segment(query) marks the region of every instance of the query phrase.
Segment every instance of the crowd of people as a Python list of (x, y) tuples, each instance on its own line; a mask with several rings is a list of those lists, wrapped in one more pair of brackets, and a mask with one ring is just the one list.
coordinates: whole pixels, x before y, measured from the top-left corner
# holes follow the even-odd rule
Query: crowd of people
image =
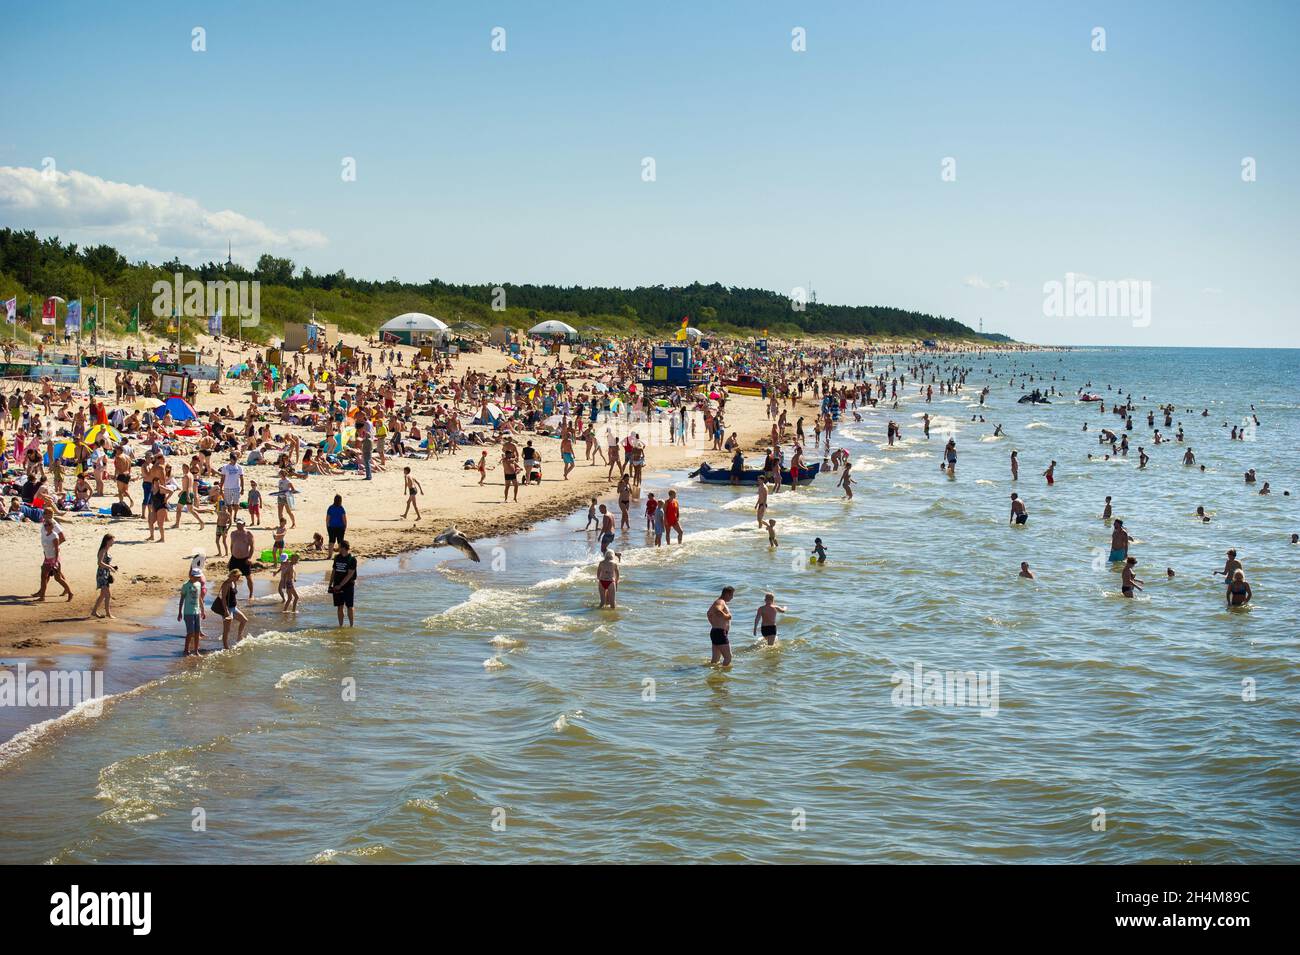
[[(193, 545), (176, 617), (186, 625), (185, 653), (198, 653), (208, 612), (221, 618), (223, 648), (243, 638), (259, 572), (272, 577), (282, 613), (298, 610), (301, 560), (329, 561), (328, 588), (340, 625), (353, 624), (358, 560), (347, 538), (348, 518), (341, 493), (308, 522), (322, 521), (307, 540), (299, 530), (302, 488), (345, 473), (362, 482), (400, 467), (403, 520), (423, 521), (421, 462), (448, 457), (483, 484), (499, 469), (503, 505), (518, 504), (520, 489), (570, 480), (577, 468), (603, 468), (612, 493), (607, 504), (591, 496), (586, 524), (597, 531), (601, 554), (595, 571), (601, 607), (617, 607), (621, 556), (612, 546), (618, 532), (631, 528), (633, 503), (641, 498), (647, 447), (660, 443), (728, 455), (731, 484), (751, 478), (745, 458), (761, 453), (754, 515), (771, 548), (779, 545), (769, 497), (826, 473), (849, 502), (855, 485), (852, 455), (834, 440), (841, 423), (900, 408), (900, 399), (921, 400), (923, 438), (930, 440), (933, 399), (966, 392), (971, 355), (945, 356), (895, 346), (729, 341), (698, 351), (690, 385), (648, 388), (653, 341), (610, 339), (566, 350), (547, 340), (499, 345), (504, 361), (496, 371), (474, 366), (452, 353), (372, 341), (350, 348), (339, 343), (269, 358), (265, 350), (244, 346), (244, 360), (227, 372), (216, 347), (218, 375), (207, 387), (208, 409), (195, 411), (199, 382), (187, 378), (185, 395), (164, 395), (158, 372), (116, 371), (109, 390), (92, 373), (87, 391), (50, 381), (6, 383), (0, 388), (0, 469), (10, 501), (5, 520), (38, 525), (43, 558), (33, 601), (44, 601), (51, 581), (70, 602), (75, 594), (60, 558), (68, 537), (63, 523), (142, 521), (149, 542), (211, 530), (213, 558), (224, 563), (216, 583), (208, 585), (206, 546)], [(760, 374), (767, 432), (744, 441), (728, 425), (729, 379)], [(1106, 457), (1126, 457), (1139, 411), (1131, 396), (1112, 391), (1113, 400), (1087, 395), (1115, 424), (1094, 429)], [(642, 503), (647, 540), (657, 547), (684, 541), (679, 494), (671, 488), (663, 498), (649, 492)], [(96, 598), (88, 616), (113, 618), (116, 532), (102, 533), (94, 564)], [(1128, 532), (1107, 498), (1102, 519), (1113, 525), (1109, 561), (1121, 567), (1122, 596), (1142, 591)], [(728, 593), (724, 591), (708, 610), (714, 662), (730, 663)], [(1185, 442), (1181, 422), (1170, 439), (1159, 428), (1173, 429), (1174, 406), (1160, 403), (1144, 414), (1154, 445)], [(1223, 573), (1228, 605), (1247, 605), (1253, 592), (1233, 551)], [(1009, 390), (1032, 385), (1035, 404), (1062, 398), (1053, 383), (1013, 369), (1004, 383)], [(757, 613), (755, 625), (774, 643), (780, 608), (769, 594)], [(956, 436), (945, 437), (939, 467), (956, 481), (958, 456)], [(1028, 502), (1019, 490), (1011, 494), (1009, 524), (1024, 527), (1030, 519)], [(984, 422), (988, 385), (981, 388), (971, 421)], [(902, 426), (890, 417), (885, 430), (889, 446), (903, 439)], [(1049, 489), (1057, 483), (1058, 462), (1052, 459), (1041, 475)], [(1011, 481), (1020, 480), (1018, 450), (1010, 450)], [(817, 539), (813, 560), (826, 561), (826, 546)], [(1187, 446), (1181, 463), (1196, 468), (1194, 451)], [(1245, 426), (1231, 428), (1230, 440), (1241, 440)], [(1018, 576), (1035, 577), (1026, 560)], [(1139, 445), (1140, 469), (1151, 459)], [(1261, 426), (1252, 407), (1249, 428)]]

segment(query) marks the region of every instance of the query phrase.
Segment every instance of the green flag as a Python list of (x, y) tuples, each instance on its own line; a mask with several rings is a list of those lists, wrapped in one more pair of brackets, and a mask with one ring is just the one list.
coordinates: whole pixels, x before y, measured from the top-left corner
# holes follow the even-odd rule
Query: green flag
[(131, 309), (130, 317), (126, 326), (126, 332), (132, 334), (138, 333), (139, 329), (139, 304)]
[(97, 307), (93, 303), (88, 310), (86, 321), (83, 329), (88, 332), (92, 332), (95, 330), (97, 317)]

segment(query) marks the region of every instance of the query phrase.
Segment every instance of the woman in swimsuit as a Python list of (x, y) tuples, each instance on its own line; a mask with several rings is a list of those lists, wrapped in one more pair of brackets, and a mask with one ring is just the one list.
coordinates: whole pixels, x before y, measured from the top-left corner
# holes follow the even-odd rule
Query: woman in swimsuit
[(236, 619), (240, 622), (235, 642), (242, 640), (247, 626), (247, 618), (237, 606), (238, 587), (242, 574), (238, 568), (232, 568), (222, 585), (218, 596), (214, 602), (213, 610), (223, 615), (222, 643), (224, 649), (229, 649), (229, 633), (232, 621)]
[(1238, 568), (1233, 574), (1232, 578), (1227, 587), (1226, 598), (1228, 606), (1243, 606), (1247, 604), (1253, 595), (1252, 589), (1244, 577), (1244, 572)]

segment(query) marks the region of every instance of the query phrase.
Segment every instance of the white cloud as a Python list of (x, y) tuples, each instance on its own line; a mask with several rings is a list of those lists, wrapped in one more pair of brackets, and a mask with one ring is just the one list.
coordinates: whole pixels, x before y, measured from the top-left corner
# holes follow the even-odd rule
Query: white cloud
[(991, 283), (978, 274), (972, 274), (964, 277), (963, 282), (966, 286), (978, 289), (988, 289), (1005, 290), (1010, 288), (1010, 281), (1003, 279)]
[(262, 222), (231, 210), (209, 211), (192, 198), (143, 186), (114, 182), (78, 171), (46, 173), (34, 168), (0, 166), (0, 215), (10, 227), (36, 230), (85, 245), (103, 243), (113, 245), (130, 259), (145, 259), (159, 263), (174, 256), (188, 262), (225, 259), (228, 241), (240, 252), (235, 256), (250, 265), (262, 252), (282, 253), (321, 247), (328, 241), (318, 230), (278, 230)]

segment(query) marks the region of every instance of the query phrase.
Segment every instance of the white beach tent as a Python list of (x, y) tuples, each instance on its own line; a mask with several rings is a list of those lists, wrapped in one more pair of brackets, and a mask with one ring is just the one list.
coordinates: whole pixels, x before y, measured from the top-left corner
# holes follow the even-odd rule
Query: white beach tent
[(381, 339), (386, 335), (392, 335), (404, 344), (419, 344), (424, 338), (438, 343), (446, 338), (448, 333), (448, 325), (435, 317), (422, 313), (410, 312), (394, 317), (380, 327)]
[(552, 336), (563, 335), (569, 340), (576, 340), (578, 333), (575, 328), (563, 322), (556, 320), (548, 320), (534, 326), (528, 330), (528, 334)]
[(704, 334), (700, 329), (693, 327), (687, 327), (685, 331), (687, 338), (692, 341), (695, 341), (703, 338)]

